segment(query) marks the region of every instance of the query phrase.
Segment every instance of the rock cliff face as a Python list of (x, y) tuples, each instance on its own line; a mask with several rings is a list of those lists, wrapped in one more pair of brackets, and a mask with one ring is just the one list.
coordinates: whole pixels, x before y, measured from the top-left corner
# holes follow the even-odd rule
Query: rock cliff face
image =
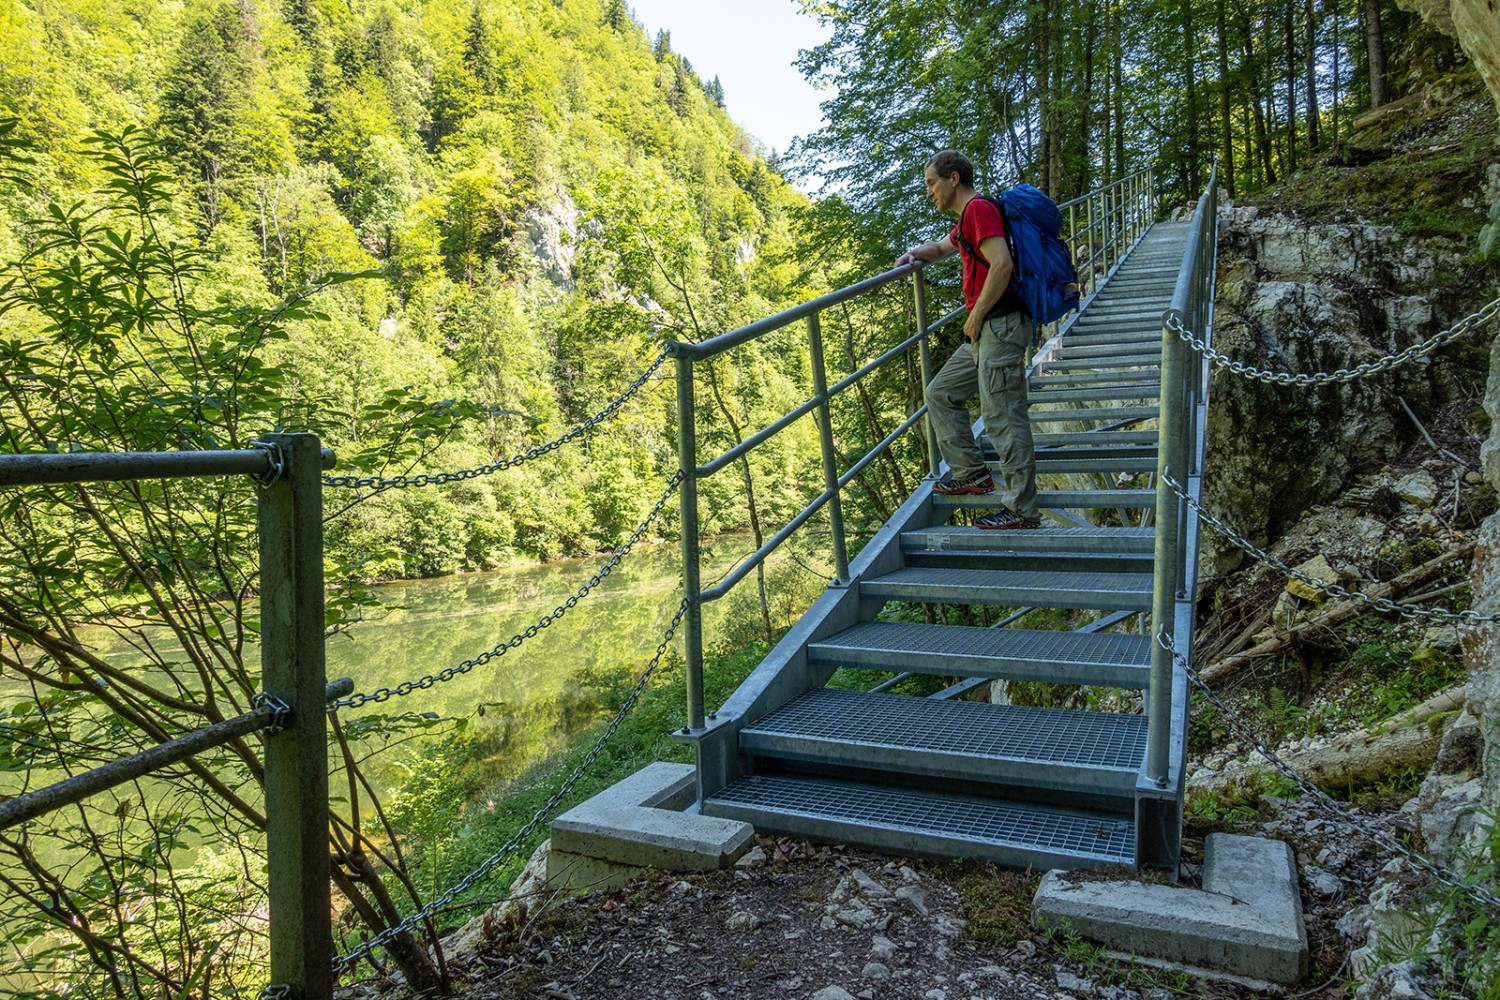
[[(1467, 249), (1456, 240), (1413, 240), (1389, 226), (1369, 224), (1311, 224), (1253, 207), (1226, 207), (1220, 214), (1220, 271), (1214, 332), (1216, 349), (1265, 369), (1296, 372), (1329, 372), (1373, 361), (1440, 332), (1453, 307), (1433, 297), (1441, 276)], [(1477, 375), (1449, 358), (1423, 359), (1347, 383), (1313, 388), (1270, 384), (1216, 368), (1211, 381), (1207, 502), (1253, 542), (1263, 545), (1316, 505), (1332, 501), (1360, 471), (1392, 462), (1420, 432), (1398, 402), (1404, 399), (1424, 422), (1459, 419)], [(1216, 535), (1205, 538), (1204, 575), (1218, 576), (1240, 562), (1239, 551)], [(1267, 455), (1287, 458), (1267, 463)]]
[[(1493, 0), (1398, 0), (1400, 6), (1418, 13), (1428, 23), (1457, 39), (1482, 76), (1500, 111), (1500, 16)], [(1469, 688), (1471, 711), (1479, 717), (1484, 741), (1482, 799), (1487, 806), (1500, 809), (1500, 643), (1495, 626), (1472, 633), (1465, 642), (1472, 679)], [(1490, 614), (1500, 612), (1500, 515), (1495, 515), (1484, 525), (1474, 567), (1474, 593), (1476, 608)], [(1492, 433), (1483, 450), (1485, 475), (1491, 486), (1500, 486), (1500, 351), (1492, 351), (1492, 367), (1484, 402), (1485, 409), (1492, 419)], [(1490, 171), (1488, 197), (1492, 202), (1500, 198), (1500, 171)]]
[(1398, 6), (1417, 14), (1434, 27), (1457, 40), (1464, 51), (1477, 67), (1495, 100), (1496, 106), (1500, 110), (1500, 15), (1493, 0), (1397, 0)]

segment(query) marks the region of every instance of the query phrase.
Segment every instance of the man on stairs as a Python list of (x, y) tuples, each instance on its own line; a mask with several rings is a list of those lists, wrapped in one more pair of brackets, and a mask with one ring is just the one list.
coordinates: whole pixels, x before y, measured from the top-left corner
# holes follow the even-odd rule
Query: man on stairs
[(959, 224), (938, 240), (917, 246), (896, 258), (895, 267), (919, 260), (933, 263), (959, 250), (962, 258), (962, 281), (968, 313), (961, 346), (925, 388), (925, 397), (943, 458), (951, 475), (933, 486), (935, 492), (947, 494), (988, 494), (994, 489), (994, 481), (972, 432), (967, 403), (978, 393), (985, 435), (995, 450), (1004, 481), (999, 512), (975, 520), (976, 527), (992, 529), (1026, 529), (1040, 526), (1036, 484), (1036, 462), (1028, 410), (1024, 365), (1030, 323), (1025, 305), (1010, 284), (1014, 265), (1006, 242), (1004, 218), (993, 201), (975, 196), (973, 164), (961, 153), (949, 149), (935, 154), (923, 169), (927, 195), (940, 211), (957, 214)]

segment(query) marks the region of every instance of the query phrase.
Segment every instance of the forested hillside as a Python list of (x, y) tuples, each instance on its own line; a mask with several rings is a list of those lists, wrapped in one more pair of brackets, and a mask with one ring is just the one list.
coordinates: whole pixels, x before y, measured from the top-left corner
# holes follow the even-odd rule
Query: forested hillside
[[(647, 365), (663, 338), (701, 339), (794, 302), (813, 289), (789, 259), (791, 214), (800, 201), (725, 113), (717, 80), (704, 81), (661, 33), (651, 41), (619, 0), (509, 0), (473, 3), (198, 0), (188, 3), (5, 0), (0, 6), (0, 108), (34, 158), (0, 197), (0, 249), (11, 263), (6, 336), (20, 344), (53, 320), (36, 275), (58, 261), (57, 249), (13, 263), (47, 241), (48, 203), (78, 207), (78, 220), (154, 233), (162, 247), (197, 256), (183, 279), (189, 304), (273, 308), (337, 273), (375, 273), (322, 289), (261, 353), (275, 386), (243, 434), (281, 425), (318, 431), (351, 471), (470, 468), (523, 451), (595, 413)], [(656, 379), (592, 445), (453, 488), (386, 494), (329, 524), (334, 550), (357, 555), (365, 576), (422, 575), (611, 547), (635, 526), (674, 466), (670, 395)], [(202, 446), (234, 436), (205, 427), (181, 442), (134, 440), (78, 426), (25, 439), (13, 430), (10, 449)], [(149, 216), (132, 221), (101, 149), (157, 173)], [(803, 353), (778, 349), (757, 358), (751, 378), (774, 386)], [(99, 382), (120, 388), (131, 372), (102, 366)], [(744, 505), (736, 504), (713, 528), (744, 526)], [(7, 426), (29, 407), (14, 392)], [(88, 136), (141, 130), (102, 145)]]

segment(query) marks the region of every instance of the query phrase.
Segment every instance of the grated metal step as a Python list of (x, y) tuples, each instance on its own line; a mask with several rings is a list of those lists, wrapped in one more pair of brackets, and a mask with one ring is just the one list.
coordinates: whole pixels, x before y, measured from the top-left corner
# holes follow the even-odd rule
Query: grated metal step
[(1150, 399), (1158, 399), (1160, 392), (1159, 382), (1143, 382), (1133, 386), (1081, 389), (1048, 389), (1029, 393), (1030, 402), (1034, 405), (1044, 405), (1050, 403), (1103, 401), (1120, 401)]
[(1065, 571), (906, 568), (859, 583), (862, 596), (905, 601), (971, 605), (1141, 611), (1151, 608), (1153, 574), (1149, 572), (1073, 572)]
[[(1132, 509), (1155, 508), (1157, 493), (1151, 489), (1117, 489), (1113, 490), (1039, 490), (1039, 502), (1042, 508), (1069, 509)], [(985, 495), (951, 496), (934, 495), (934, 505), (939, 508), (994, 509), (1000, 502), (995, 494)]]
[(1037, 365), (1037, 372), (1047, 376), (1054, 372), (1088, 372), (1099, 369), (1133, 369), (1133, 367), (1148, 367), (1153, 370), (1161, 366), (1161, 351), (1150, 354), (1111, 354), (1080, 357), (1051, 357)]
[(1048, 409), (1033, 402), (1029, 412), (1031, 423), (1070, 421), (1100, 421), (1113, 422), (1123, 420), (1153, 419), (1159, 416), (1159, 406), (1095, 407), (1071, 407)]
[(1151, 382), (1159, 384), (1160, 376), (1159, 365), (1133, 366), (1129, 369), (1106, 371), (1078, 371), (1068, 374), (1047, 374), (1035, 375), (1029, 380), (1028, 388), (1033, 390), (1060, 386), (1097, 385), (1115, 383), (1126, 383)]
[(1148, 636), (999, 628), (873, 622), (861, 624), (808, 646), (809, 661), (842, 666), (952, 676), (1146, 689), (1149, 681), (1150, 641)]
[(1076, 447), (1088, 449), (1112, 447), (1123, 444), (1158, 445), (1159, 433), (1156, 429), (1135, 430), (1116, 429), (1105, 431), (1033, 432), (1033, 443), (1036, 448), (1061, 447)]
[(843, 781), (778, 775), (752, 775), (740, 779), (702, 801), (703, 814), (750, 822), (759, 832), (788, 834), (876, 848), (897, 854), (939, 857), (981, 857), (1015, 868), (1083, 868), (1134, 863), (1135, 837), (1132, 823), (1118, 816)]
[(988, 704), (825, 688), (814, 689), (739, 731), (740, 751), (781, 760), (975, 782), (1058, 790), (1100, 797), (1133, 797), (1138, 772), (1144, 757), (1146, 725), (1144, 716)]
[(996, 531), (963, 526), (939, 526), (903, 532), (899, 539), (904, 552), (938, 552), (955, 549), (974, 550), (982, 549), (1037, 552), (1090, 550), (1099, 553), (1126, 553), (1149, 554), (1154, 553), (1155, 529), (1148, 527), (1046, 527), (1022, 531)]
[[(956, 548), (945, 550), (915, 550), (907, 553), (903, 564), (908, 567), (965, 569), (1010, 570), (1034, 570), (1113, 573), (1128, 572), (1151, 573), (1154, 565), (1154, 553), (1106, 552), (1082, 550), (1056, 550), (1041, 552), (1023, 549), (978, 548), (965, 550)], [(990, 531), (986, 534), (1014, 535), (1014, 531), (1002, 532)]]

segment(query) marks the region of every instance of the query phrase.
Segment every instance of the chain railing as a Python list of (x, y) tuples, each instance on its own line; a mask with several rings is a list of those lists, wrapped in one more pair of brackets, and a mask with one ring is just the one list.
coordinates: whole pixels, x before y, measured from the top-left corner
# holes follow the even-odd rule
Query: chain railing
[(414, 913), (343, 955), (333, 958), (331, 967), (335, 976), (351, 969), (357, 962), (398, 937), (417, 929), (419, 925), (451, 904), (513, 855), (530, 837), (538, 826), (550, 819), (580, 779), (595, 762), (628, 714), (632, 711), (650, 679), (658, 667), (686, 613), (688, 602), (683, 599), (675, 612), (655, 653), (611, 721), (584, 758), (532, 817), (493, 854), (452, 887)]
[(1384, 371), (1415, 359), (1429, 355), (1448, 343), (1455, 341), (1477, 330), (1500, 316), (1500, 299), (1496, 299), (1449, 328), (1428, 339), (1414, 344), (1401, 351), (1349, 369), (1341, 368), (1329, 373), (1291, 373), (1262, 369), (1222, 354), (1200, 339), (1176, 316), (1168, 317), (1167, 325), (1180, 339), (1213, 363), (1237, 375), (1272, 384), (1310, 386), (1348, 382)]
[(543, 456), (585, 435), (615, 415), (649, 380), (665, 362), (668, 352), (662, 351), (641, 374), (610, 402), (595, 414), (556, 438), (510, 457), (476, 467), (454, 471), (406, 476), (324, 476), (323, 482), (325, 486), (349, 488), (372, 488), (378, 491), (435, 485), (474, 479), (519, 466)]
[(615, 550), (610, 559), (570, 596), (535, 622), (492, 649), (431, 674), (412, 680), (339, 699), (330, 705), (330, 710), (341, 708), (359, 708), (370, 703), (378, 703), (427, 689), (467, 673), (475, 667), (483, 665), (518, 647), (547, 628), (575, 607), (612, 573), (645, 535), (672, 497), (682, 478), (680, 470), (671, 476), (662, 495), (643, 520), (621, 546)]
[(1321, 580), (1286, 564), (1248, 540), (1217, 517), (1205, 510), (1198, 501), (1187, 495), (1182, 485), (1169, 474), (1164, 474), (1161, 479), (1196, 516), (1198, 520), (1210, 527), (1238, 548), (1282, 575), (1300, 582), (1331, 597), (1353, 600), (1381, 613), (1394, 613), (1408, 619), (1423, 619), (1475, 625), (1500, 622), (1500, 615), (1485, 615), (1471, 609), (1456, 612), (1441, 608), (1424, 608), (1350, 590), (1337, 583)]
[(1386, 849), (1401, 856), (1447, 886), (1462, 892), (1476, 902), (1493, 909), (1500, 909), (1500, 898), (1478, 884), (1466, 879), (1381, 831), (1367, 828), (1358, 817), (1343, 807), (1321, 788), (1298, 772), (1253, 731), (1200, 676), (1194, 667), (1177, 653), (1171, 632), (1161, 628), (1156, 635), (1156, 645), (1172, 656), (1177, 666), (1185, 672), (1189, 680), (1218, 711), (1233, 730), (1280, 773), (1291, 781), (1319, 807), (1358, 834)]

